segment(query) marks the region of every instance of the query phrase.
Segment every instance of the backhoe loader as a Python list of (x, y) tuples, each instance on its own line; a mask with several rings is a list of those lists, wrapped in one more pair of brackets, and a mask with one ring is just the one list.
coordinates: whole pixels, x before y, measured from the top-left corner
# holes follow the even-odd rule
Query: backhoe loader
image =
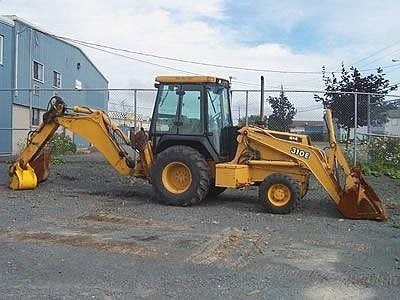
[[(145, 179), (152, 184), (155, 198), (161, 203), (178, 206), (186, 206), (198, 203), (210, 195), (217, 195), (227, 188), (240, 188), (255, 185), (259, 187), (258, 198), (260, 203), (268, 213), (289, 214), (297, 200), (306, 196), (311, 175), (315, 176), (345, 218), (383, 220), (388, 218), (388, 211), (373, 190), (364, 180), (358, 167), (350, 167), (336, 141), (331, 111), (326, 109), (325, 118), (329, 134), (329, 153), (311, 145), (310, 138), (306, 135), (275, 131), (248, 125), (241, 128), (233, 126), (230, 103), (230, 82), (224, 79), (210, 76), (157, 76), (155, 85), (158, 90), (149, 131), (132, 132), (130, 138), (114, 125), (106, 113), (100, 110), (76, 106), (70, 110), (59, 96), (52, 97), (40, 127), (29, 135), (27, 145), (9, 169), (11, 179), (10, 188), (15, 190), (36, 188), (37, 184), (48, 176), (48, 169), (31, 167), (40, 164), (42, 150), (56, 130), (61, 126), (86, 139), (103, 154), (105, 158), (120, 174)], [(139, 153), (137, 161), (133, 161), (124, 149), (127, 144)], [(122, 138), (124, 146), (118, 143)]]

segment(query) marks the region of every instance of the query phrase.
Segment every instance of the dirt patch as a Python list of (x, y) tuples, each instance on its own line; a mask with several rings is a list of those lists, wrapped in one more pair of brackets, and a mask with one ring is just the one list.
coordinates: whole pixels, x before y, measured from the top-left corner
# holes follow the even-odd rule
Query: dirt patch
[(247, 233), (236, 228), (227, 228), (220, 233), (214, 236), (197, 251), (192, 254), (189, 259), (191, 261), (198, 264), (204, 264), (208, 265), (218, 263), (222, 263), (229, 267), (238, 268), (244, 267), (246, 265), (249, 258), (256, 256), (262, 253), (260, 245), (261, 241), (261, 237), (257, 235)]
[(132, 242), (122, 242), (106, 240), (92, 235), (83, 235), (79, 232), (58, 233), (40, 232), (34, 232), (13, 231), (3, 234), (6, 238), (19, 241), (42, 242), (56, 244), (62, 244), (71, 246), (91, 248), (98, 250), (111, 252), (115, 253), (135, 255), (143, 257), (159, 255), (159, 252), (154, 248), (145, 247)]
[(171, 230), (191, 230), (190, 226), (182, 225), (177, 225), (169, 223), (157, 221), (146, 219), (140, 219), (132, 217), (119, 216), (115, 215), (111, 215), (85, 215), (78, 218), (78, 219), (83, 220), (94, 222), (105, 222), (130, 225), (138, 227), (149, 228), (153, 228)]

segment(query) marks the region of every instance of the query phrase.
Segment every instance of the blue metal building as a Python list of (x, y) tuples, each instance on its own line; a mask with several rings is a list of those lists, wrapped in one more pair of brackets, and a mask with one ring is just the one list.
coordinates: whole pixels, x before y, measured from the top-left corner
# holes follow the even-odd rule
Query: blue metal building
[[(108, 81), (90, 60), (81, 49), (52, 35), (45, 31), (15, 16), (0, 16), (0, 154), (15, 153), (23, 142), (28, 132), (38, 126), (41, 121), (42, 114), (46, 111), (48, 102), (52, 96), (56, 94), (64, 98), (68, 106), (79, 105), (93, 107), (106, 110), (108, 103)], [(87, 146), (87, 142), (73, 135), (74, 142), (80, 147)]]

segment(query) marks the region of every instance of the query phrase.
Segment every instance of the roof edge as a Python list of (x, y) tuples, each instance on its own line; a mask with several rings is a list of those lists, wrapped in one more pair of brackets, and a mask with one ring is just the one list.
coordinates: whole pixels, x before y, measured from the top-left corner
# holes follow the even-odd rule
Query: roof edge
[(81, 48), (56, 36), (56, 35), (46, 30), (45, 30), (39, 26), (29, 22), (15, 15), (0, 15), (0, 22), (3, 18), (6, 21), (10, 22), (12, 26), (15, 26), (16, 22), (22, 23), (27, 26), (53, 38), (71, 46), (80, 51), (81, 53), (97, 71), (103, 78), (107, 83), (108, 86), (109, 81)]
[(15, 22), (11, 19), (6, 16), (2, 15), (0, 15), (0, 22), (14, 27), (15, 26)]

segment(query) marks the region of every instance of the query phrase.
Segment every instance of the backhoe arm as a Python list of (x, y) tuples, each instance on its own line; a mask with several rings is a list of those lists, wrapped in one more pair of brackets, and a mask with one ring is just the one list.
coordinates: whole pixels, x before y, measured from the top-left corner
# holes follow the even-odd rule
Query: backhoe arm
[(59, 126), (56, 122), (49, 122), (47, 123), (42, 123), (38, 129), (30, 132), (26, 146), (19, 155), (18, 159), (9, 167), (9, 176), (11, 177), (10, 188), (15, 189), (32, 189), (36, 187), (38, 182), (46, 178), (47, 178), (48, 171), (41, 168), (37, 168), (40, 174), (36, 174), (33, 168), (33, 164), (35, 160), (41, 153), (41, 151), (48, 141), (53, 135)]
[(32, 189), (36, 187), (37, 183), (36, 175), (30, 164), (35, 158), (53, 135), (59, 126), (61, 126), (84, 138), (97, 148), (103, 155), (108, 162), (122, 175), (129, 175), (133, 174), (134, 163), (130, 158), (128, 154), (119, 144), (115, 135), (119, 136), (123, 140), (125, 144), (130, 145), (130, 141), (120, 129), (113, 124), (109, 118), (103, 111), (77, 106), (73, 108), (73, 113), (66, 113), (66, 108), (65, 104), (60, 97), (54, 96), (50, 101), (50, 108), (44, 115), (43, 122), (38, 129), (32, 132), (29, 136), (27, 145), (23, 150), (16, 161), (9, 167), (9, 173), (12, 178), (10, 184), (10, 188), (15, 189)]
[(113, 134), (114, 133), (123, 139), (126, 145), (130, 145), (130, 140), (123, 133), (120, 129), (112, 124), (108, 116), (100, 110), (97, 110), (75, 106), (73, 110), (76, 114), (60, 116), (55, 119), (55, 122), (61, 126), (84, 138), (92, 144), (97, 150), (101, 152), (108, 162), (121, 174), (126, 176), (132, 174), (134, 163), (130, 158), (128, 154), (119, 144)]

